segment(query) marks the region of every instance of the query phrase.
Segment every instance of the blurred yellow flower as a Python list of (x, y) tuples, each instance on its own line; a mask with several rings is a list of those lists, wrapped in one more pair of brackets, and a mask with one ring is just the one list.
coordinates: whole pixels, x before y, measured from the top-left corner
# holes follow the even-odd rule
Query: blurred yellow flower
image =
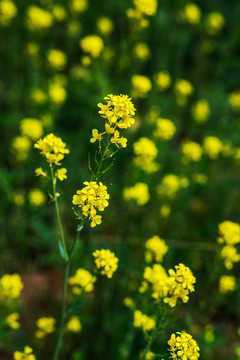
[(158, 90), (163, 91), (169, 88), (172, 82), (171, 77), (168, 71), (163, 71), (156, 73), (154, 76), (154, 80), (157, 86)]
[(66, 90), (63, 85), (57, 82), (54, 82), (49, 85), (49, 95), (52, 101), (56, 106), (60, 106), (61, 105), (65, 102), (67, 95), (67, 94)]
[(131, 79), (131, 82), (133, 87), (133, 91), (132, 93), (133, 97), (138, 97), (143, 98), (147, 96), (149, 91), (151, 90), (152, 86), (150, 79), (146, 76), (142, 75), (133, 75)]
[(102, 35), (106, 35), (110, 34), (113, 30), (114, 26), (113, 21), (109, 18), (105, 16), (104, 17), (100, 17), (97, 21), (96, 25), (98, 30)]
[(233, 276), (226, 275), (222, 275), (219, 280), (219, 290), (221, 294), (223, 294), (234, 291), (235, 290), (237, 286), (236, 282), (236, 278)]
[(35, 333), (35, 336), (40, 339), (44, 338), (46, 336), (51, 333), (55, 331), (55, 326), (56, 320), (52, 317), (40, 317), (36, 322), (37, 329)]
[(236, 90), (232, 92), (231, 92), (228, 98), (229, 102), (231, 106), (234, 111), (240, 111), (240, 90)]
[[(177, 192), (182, 188), (188, 187), (189, 183), (188, 179), (184, 177), (180, 177), (176, 175), (172, 174), (167, 174), (163, 176), (161, 184), (157, 187), (157, 192), (158, 190), (159, 195), (165, 196), (170, 198), (174, 198)], [(166, 210), (167, 212), (169, 211), (167, 210)]]
[(160, 167), (160, 165), (159, 164), (155, 162), (158, 152), (158, 150), (154, 142), (148, 138), (146, 137), (141, 137), (140, 139), (133, 144), (134, 152), (135, 155), (134, 160), (135, 165), (136, 165), (144, 171), (149, 173), (157, 171)]
[(199, 144), (193, 141), (189, 140), (187, 140), (182, 144), (183, 162), (187, 163), (191, 161), (198, 161), (201, 159), (203, 150)]
[(138, 182), (133, 186), (128, 188), (125, 188), (123, 192), (123, 196), (125, 200), (135, 200), (138, 205), (141, 206), (145, 205), (148, 201), (149, 201), (150, 197), (148, 186), (147, 184)]
[(18, 329), (20, 327), (19, 318), (20, 317), (19, 313), (15, 312), (16, 313), (13, 313), (8, 316), (7, 316), (5, 320), (8, 325), (13, 329)]
[(174, 135), (176, 131), (176, 127), (172, 121), (168, 119), (162, 118), (158, 118), (156, 121), (156, 127), (153, 133), (154, 137), (155, 137), (162, 140), (170, 140)]
[(36, 140), (40, 138), (43, 134), (43, 126), (42, 121), (38, 120), (39, 119), (26, 118), (22, 120), (20, 124), (20, 131), (23, 136), (27, 136), (33, 140)]
[(47, 29), (52, 26), (53, 22), (53, 17), (51, 13), (41, 8), (34, 5), (30, 5), (27, 10), (26, 17), (27, 15), (27, 25), (30, 30), (40, 30)]
[(0, 279), (0, 298), (4, 298), (15, 299), (19, 297), (21, 292), (23, 288), (23, 284), (21, 278), (19, 274), (11, 274), (13, 275), (8, 274), (4, 274)]
[(103, 40), (98, 36), (96, 35), (88, 35), (80, 40), (79, 43), (83, 51), (89, 54), (94, 58), (98, 58), (103, 50), (104, 46)]
[(155, 320), (151, 317), (148, 316), (144, 314), (139, 310), (135, 310), (134, 313), (134, 321), (133, 323), (134, 327), (139, 327), (143, 329), (145, 331), (150, 331), (155, 328), (156, 324)]
[(179, 79), (175, 84), (175, 91), (176, 95), (183, 97), (187, 97), (193, 94), (194, 89), (192, 85), (188, 80), (184, 79)]
[(96, 268), (100, 270), (100, 273), (108, 278), (112, 278), (114, 272), (116, 271), (118, 267), (118, 263), (119, 259), (115, 256), (114, 252), (112, 252), (108, 249), (100, 249), (102, 250), (97, 250), (91, 255), (93, 255)]
[(207, 136), (204, 138), (203, 145), (203, 149), (206, 154), (212, 159), (214, 159), (218, 158), (219, 155), (223, 148), (223, 144), (222, 144), (221, 140), (214, 136)]
[(201, 11), (198, 5), (194, 3), (187, 3), (184, 8), (181, 12), (181, 15), (182, 19), (191, 24), (196, 24), (200, 22), (201, 15)]
[(210, 111), (209, 105), (206, 99), (201, 99), (199, 100), (193, 104), (191, 111), (192, 109), (192, 115), (195, 121), (199, 123), (205, 123), (208, 119)]
[(72, 0), (70, 4), (70, 7), (73, 13), (75, 12), (77, 13), (81, 13), (87, 10), (88, 6), (88, 0)]
[(31, 347), (27, 346), (24, 347), (24, 352), (15, 351), (13, 355), (14, 360), (36, 360), (36, 358), (34, 354), (32, 353), (33, 351)]
[(171, 207), (169, 205), (165, 204), (161, 206), (160, 209), (160, 215), (164, 218), (166, 218), (170, 215), (171, 211)]
[(29, 138), (25, 136), (18, 136), (14, 138), (13, 139), (11, 145), (11, 151), (18, 162), (19, 161), (24, 161), (28, 157), (29, 151), (31, 147), (31, 142)]
[(133, 298), (127, 297), (123, 299), (123, 304), (127, 307), (131, 308), (134, 304), (133, 300), (131, 299)]
[(82, 329), (82, 325), (78, 316), (74, 315), (75, 316), (71, 316), (71, 317), (68, 321), (66, 325), (67, 330), (71, 332), (77, 333), (81, 331)]
[(67, 61), (67, 57), (65, 53), (63, 51), (56, 49), (52, 49), (48, 51), (47, 58), (50, 65), (54, 68), (58, 70), (60, 70), (64, 69), (65, 66)]
[(43, 90), (39, 89), (33, 89), (31, 93), (31, 98), (35, 103), (39, 104), (43, 104), (45, 103), (47, 99), (47, 95), (46, 94)]
[(133, 3), (137, 11), (143, 14), (148, 16), (152, 16), (156, 14), (157, 10), (157, 0), (133, 0)]
[(147, 262), (155, 261), (158, 262), (162, 262), (164, 256), (168, 250), (168, 247), (163, 239), (160, 238), (160, 237), (156, 235), (146, 241), (145, 246), (145, 247), (147, 250), (145, 254), (145, 258), (147, 259)]
[(221, 13), (217, 12), (212, 12), (208, 14), (207, 14), (205, 18), (205, 24), (207, 32), (211, 35), (216, 35), (220, 33), (223, 28), (225, 24), (225, 19), (223, 15)]
[(142, 42), (139, 42), (134, 46), (133, 51), (134, 56), (140, 60), (145, 61), (149, 59), (151, 55), (151, 54), (150, 50), (147, 44)]
[(46, 202), (46, 197), (45, 193), (44, 193), (39, 189), (35, 189), (37, 188), (30, 190), (28, 194), (28, 199), (31, 206), (35, 207), (39, 207), (43, 206)]
[(60, 21), (64, 20), (67, 16), (67, 14), (66, 10), (63, 6), (59, 5), (54, 5), (52, 9), (52, 11), (53, 15), (56, 20)]
[(17, 8), (14, 2), (10, 0), (2, 0), (0, 3), (0, 23), (5, 26), (9, 25), (11, 21), (17, 14)]
[(88, 271), (82, 268), (79, 268), (76, 272), (74, 276), (73, 276), (68, 279), (68, 283), (73, 286), (72, 290), (73, 294), (78, 295), (79, 295), (83, 292), (92, 292), (94, 289), (94, 284), (96, 280), (96, 277), (91, 275), (92, 274)]
[(19, 206), (23, 206), (25, 202), (25, 199), (23, 195), (18, 193), (14, 193), (13, 196), (13, 201), (15, 204), (15, 205)]

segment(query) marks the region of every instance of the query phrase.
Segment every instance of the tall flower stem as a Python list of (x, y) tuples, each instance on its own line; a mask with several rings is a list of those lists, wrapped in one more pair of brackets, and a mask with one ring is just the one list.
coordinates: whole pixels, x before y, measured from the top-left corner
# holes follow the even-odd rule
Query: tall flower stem
[(61, 243), (64, 255), (64, 256), (66, 263), (69, 259), (68, 251), (67, 251), (65, 239), (62, 224), (60, 214), (57, 197), (56, 190), (56, 179), (54, 175), (54, 173), (53, 166), (50, 166), (51, 175), (53, 194), (53, 200), (55, 204), (56, 213), (57, 217), (58, 225), (61, 239)]

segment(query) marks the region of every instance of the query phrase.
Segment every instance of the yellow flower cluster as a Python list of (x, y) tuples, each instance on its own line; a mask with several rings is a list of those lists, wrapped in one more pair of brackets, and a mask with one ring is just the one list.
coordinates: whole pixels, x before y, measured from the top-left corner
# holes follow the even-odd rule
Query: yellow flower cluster
[(224, 275), (220, 277), (219, 282), (219, 290), (221, 294), (223, 294), (234, 291), (235, 290), (237, 286), (236, 282), (236, 278), (233, 276)]
[(17, 9), (14, 3), (10, 0), (2, 0), (0, 3), (0, 23), (5, 26), (9, 25), (11, 21), (17, 14)]
[(169, 88), (172, 82), (171, 77), (168, 71), (163, 71), (156, 73), (154, 76), (154, 80), (157, 86), (158, 90), (163, 91)]
[(50, 317), (40, 317), (36, 322), (37, 328), (38, 328), (35, 333), (35, 336), (40, 339), (44, 338), (46, 336), (51, 333), (55, 331), (55, 325), (56, 321), (54, 318)]
[(208, 14), (205, 19), (205, 24), (207, 32), (211, 35), (216, 35), (220, 33), (225, 24), (225, 19), (223, 15), (221, 13), (217, 12), (212, 12)]
[(48, 51), (47, 58), (50, 65), (54, 68), (58, 70), (60, 70), (64, 69), (65, 66), (67, 61), (67, 57), (65, 53), (60, 50), (56, 49), (52, 49)]
[(138, 42), (135, 46), (133, 50), (133, 53), (136, 58), (142, 61), (145, 61), (149, 59), (151, 54), (148, 45), (146, 43)]
[(175, 307), (179, 298), (185, 303), (189, 300), (189, 292), (194, 292), (194, 284), (196, 280), (192, 273), (190, 269), (181, 263), (179, 265), (175, 266), (175, 270), (171, 269), (169, 271), (169, 276), (163, 267), (159, 264), (154, 264), (152, 268), (150, 267), (146, 267), (144, 273), (143, 278), (148, 281), (152, 284), (152, 297), (158, 300), (162, 297), (164, 302), (169, 304), (170, 307)]
[(28, 198), (30, 205), (37, 208), (43, 206), (46, 202), (47, 199), (45, 193), (39, 189), (35, 188), (33, 189), (31, 189), (28, 194)]
[(177, 332), (176, 335), (172, 333), (170, 340), (168, 341), (168, 345), (170, 346), (169, 350), (171, 354), (171, 357), (175, 360), (197, 360), (200, 355), (199, 352), (199, 346), (198, 346), (196, 341), (192, 338), (192, 336), (184, 331), (180, 331), (182, 332)]
[(15, 274), (9, 275), (11, 274), (4, 274), (0, 279), (0, 298), (2, 298), (15, 299), (19, 297), (21, 292), (23, 288), (23, 284), (21, 278), (19, 274)]
[(203, 149), (206, 154), (212, 159), (217, 159), (220, 153), (223, 149), (223, 144), (220, 139), (214, 136), (207, 136), (204, 138), (203, 145)]
[(40, 154), (46, 158), (46, 160), (50, 163), (51, 167), (53, 165), (51, 164), (60, 165), (60, 161), (64, 159), (64, 155), (69, 153), (69, 151), (66, 147), (66, 145), (62, 140), (61, 138), (55, 136), (54, 134), (50, 133), (50, 134), (39, 140), (34, 145), (34, 147), (40, 150)]
[(175, 93), (177, 97), (177, 101), (178, 105), (182, 106), (186, 104), (188, 97), (191, 96), (194, 91), (194, 89), (192, 85), (188, 80), (184, 79), (179, 79), (175, 84)]
[(112, 252), (108, 249), (100, 249), (102, 250), (97, 250), (93, 252), (94, 260), (96, 267), (96, 268), (100, 270), (101, 275), (105, 275), (108, 278), (112, 278), (114, 272), (117, 270), (118, 266), (118, 259), (113, 252)]
[(24, 136), (16, 136), (18, 137), (14, 137), (11, 144), (11, 151), (17, 161), (23, 161), (27, 158), (32, 144), (30, 139)]
[(95, 58), (99, 57), (104, 47), (104, 45), (103, 41), (99, 36), (95, 35), (88, 35), (80, 40), (79, 43), (79, 44), (84, 52), (90, 55), (94, 58)]
[(103, 16), (105, 17), (100, 17), (97, 21), (97, 28), (99, 32), (103, 35), (107, 35), (111, 33), (112, 32), (114, 27), (113, 22), (110, 18)]
[(105, 132), (99, 133), (97, 129), (92, 129), (92, 137), (90, 140), (92, 143), (96, 141), (101, 141), (105, 133), (111, 136), (111, 143), (115, 144), (117, 147), (121, 146), (126, 147), (127, 143), (127, 139), (123, 137), (120, 137), (120, 132), (116, 129), (126, 129), (130, 127), (135, 123), (134, 116), (136, 110), (130, 98), (126, 95), (114, 95), (110, 94), (103, 99), (107, 101), (106, 105), (99, 102), (98, 107), (101, 109), (97, 112), (106, 120), (105, 125)]
[(191, 24), (195, 24), (199, 23), (201, 16), (201, 11), (197, 4), (193, 3), (187, 3), (184, 8), (181, 12), (181, 18), (185, 21)]
[(19, 313), (15, 313), (17, 312), (13, 313), (6, 317), (6, 320), (5, 320), (8, 325), (13, 329), (18, 329), (20, 327), (19, 318), (20, 317)]
[(36, 358), (31, 347), (27, 346), (24, 347), (24, 352), (15, 351), (13, 355), (14, 360), (36, 360)]
[(107, 192), (107, 188), (102, 182), (96, 183), (98, 182), (86, 182), (82, 183), (86, 186), (85, 187), (77, 191), (77, 195), (73, 195), (73, 201), (72, 201), (74, 205), (78, 205), (81, 210), (83, 215), (91, 220), (91, 227), (95, 227), (97, 225), (101, 224), (102, 220), (102, 216), (97, 214), (97, 210), (102, 211), (109, 205), (108, 201), (109, 195)]
[(190, 140), (186, 140), (182, 145), (183, 161), (183, 162), (187, 163), (193, 161), (198, 161), (201, 159), (203, 150), (202, 149), (200, 145), (196, 142)]
[(168, 119), (162, 118), (158, 118), (156, 121), (156, 128), (153, 133), (154, 136), (159, 139), (164, 140), (170, 140), (174, 135), (176, 131), (176, 127), (172, 121)]
[(176, 175), (172, 174), (168, 174), (164, 176), (161, 183), (157, 188), (159, 195), (164, 196), (169, 198), (173, 198), (175, 197), (177, 192), (182, 188), (188, 187), (189, 183), (188, 179), (184, 177), (180, 177)]
[(223, 259), (225, 267), (228, 269), (232, 269), (233, 265), (233, 263), (238, 262), (240, 261), (240, 255), (237, 250), (235, 246), (236, 245), (240, 243), (240, 225), (236, 223), (229, 221), (225, 221), (221, 223), (220, 223), (218, 227), (219, 229), (219, 235), (220, 235), (217, 240), (220, 244), (224, 245), (220, 253), (220, 255)]
[(234, 90), (236, 91), (231, 92), (228, 99), (229, 99), (229, 102), (233, 110), (238, 111), (240, 110), (240, 90)]
[(29, 118), (26, 118), (21, 121), (20, 128), (21, 134), (24, 136), (26, 136), (33, 140), (36, 140), (40, 138), (43, 134), (43, 124), (41, 120)]
[(123, 195), (125, 200), (130, 200), (132, 199), (136, 201), (139, 206), (143, 206), (144, 205), (149, 201), (150, 197), (148, 186), (147, 184), (143, 183), (137, 182), (134, 186), (127, 188), (124, 189)]
[(146, 76), (142, 75), (133, 75), (131, 79), (131, 82), (133, 87), (132, 96), (135, 98), (144, 98), (149, 94), (147, 93), (151, 90), (152, 86), (150, 79)]
[(27, 10), (27, 25), (30, 30), (38, 30), (36, 31), (47, 29), (53, 24), (53, 17), (51, 13), (45, 10), (34, 5), (31, 5)]
[(49, 94), (49, 96), (53, 104), (57, 107), (61, 106), (65, 101), (67, 96), (67, 93), (65, 87), (65, 79), (63, 78), (54, 78), (49, 84), (49, 90), (48, 88)]
[(158, 152), (158, 150), (154, 142), (148, 138), (146, 137), (141, 137), (138, 141), (133, 144), (134, 152), (136, 156), (134, 159), (134, 163), (140, 168), (144, 171), (150, 173), (157, 171), (159, 169), (160, 165), (154, 161), (157, 156)]
[(87, 10), (89, 3), (88, 5), (88, 0), (72, 0), (70, 6), (73, 13), (81, 13), (85, 11), (86, 10)]
[(197, 123), (205, 123), (208, 119), (210, 111), (209, 105), (206, 99), (199, 99), (192, 107), (192, 115), (194, 119)]
[(80, 332), (82, 330), (82, 326), (81, 321), (80, 321), (78, 316), (74, 315), (75, 316), (71, 316), (71, 317), (67, 323), (66, 326), (67, 330), (71, 332), (76, 333)]
[(153, 236), (153, 237), (147, 240), (145, 244), (145, 247), (147, 250), (145, 254), (145, 257), (147, 262), (150, 262), (155, 260), (157, 262), (161, 262), (164, 256), (168, 250), (168, 246), (166, 245), (165, 241), (158, 236)]
[(139, 310), (135, 310), (134, 313), (134, 321), (133, 325), (136, 327), (140, 327), (141, 328), (145, 331), (150, 331), (155, 328), (156, 324), (155, 320), (152, 318), (144, 314)]
[(79, 268), (76, 272), (74, 276), (73, 276), (68, 279), (68, 283), (73, 286), (72, 290), (73, 294), (78, 295), (82, 294), (82, 292), (90, 292), (94, 290), (94, 284), (96, 280), (96, 277), (92, 276), (90, 272), (82, 268)]
[(133, 19), (137, 21), (142, 28), (147, 27), (149, 23), (148, 20), (146, 20), (145, 16), (153, 16), (156, 14), (157, 10), (157, 0), (133, 0), (133, 1), (135, 8), (133, 9), (128, 9), (127, 12), (127, 16), (131, 19)]

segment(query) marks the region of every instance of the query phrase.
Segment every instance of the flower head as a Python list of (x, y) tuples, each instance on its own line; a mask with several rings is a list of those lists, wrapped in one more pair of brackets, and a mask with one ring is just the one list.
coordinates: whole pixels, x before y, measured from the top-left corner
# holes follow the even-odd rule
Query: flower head
[(99, 36), (95, 35), (89, 35), (81, 39), (79, 43), (81, 47), (84, 52), (89, 54), (94, 58), (95, 58), (99, 57), (104, 47), (103, 41), (102, 40)]
[(19, 317), (20, 317), (19, 313), (15, 312), (16, 313), (13, 313), (6, 317), (6, 320), (5, 320), (8, 325), (13, 329), (18, 329), (20, 326), (19, 321)]
[(74, 294), (79, 295), (83, 292), (88, 292), (86, 293), (93, 291), (94, 287), (94, 284), (96, 280), (96, 277), (92, 276), (90, 272), (82, 268), (79, 268), (76, 272), (74, 276), (73, 276), (68, 279), (68, 283), (73, 286), (72, 291)]
[(71, 332), (76, 333), (80, 332), (82, 329), (82, 325), (78, 316), (74, 315), (75, 316), (71, 316), (71, 317), (67, 323), (66, 326), (67, 330)]
[(99, 269), (101, 274), (104, 275), (109, 278), (112, 278), (113, 273), (117, 270), (118, 264), (118, 259), (113, 252), (112, 252), (108, 249), (103, 249), (99, 250), (96, 250), (93, 254), (96, 267)]
[(49, 334), (55, 331), (55, 325), (56, 321), (54, 318), (50, 317), (41, 317), (36, 321), (37, 329), (35, 333), (35, 336), (38, 338), (43, 338)]
[(36, 360), (36, 358), (31, 347), (27, 346), (24, 347), (24, 352), (15, 351), (13, 355), (14, 360)]
[(176, 335), (172, 334), (170, 339), (168, 342), (169, 346), (170, 346), (169, 350), (171, 354), (171, 357), (175, 360), (197, 360), (200, 355), (199, 352), (199, 348), (196, 341), (192, 338), (192, 336), (184, 331), (180, 331), (182, 332), (177, 332)]
[(163, 257), (168, 250), (168, 247), (163, 239), (161, 239), (157, 236), (153, 236), (153, 237), (147, 240), (145, 244), (147, 251), (145, 255), (146, 259), (147, 260), (151, 261), (156, 260), (157, 262), (161, 262), (163, 258)]
[(8, 274), (4, 274), (0, 279), (0, 297), (11, 299), (15, 299), (19, 297), (21, 292), (23, 288), (23, 284), (21, 278), (19, 274), (11, 274), (13, 275)]
[(135, 310), (134, 313), (134, 323), (133, 323), (135, 327), (139, 327), (146, 331), (149, 331), (155, 328), (156, 324), (155, 320), (152, 318), (144, 314), (139, 310)]
[(66, 147), (66, 145), (62, 140), (60, 137), (56, 137), (54, 134), (50, 133), (50, 134), (39, 140), (34, 144), (34, 147), (40, 150), (40, 154), (46, 158), (46, 159), (50, 164), (50, 165), (54, 164), (59, 165), (60, 161), (64, 158), (64, 155), (69, 153), (69, 151)]
[(143, 183), (137, 182), (134, 186), (126, 188), (125, 188), (123, 193), (124, 199), (129, 200), (133, 199), (134, 200), (135, 200), (138, 206), (142, 206), (146, 204), (149, 201), (150, 197), (148, 186), (147, 184)]

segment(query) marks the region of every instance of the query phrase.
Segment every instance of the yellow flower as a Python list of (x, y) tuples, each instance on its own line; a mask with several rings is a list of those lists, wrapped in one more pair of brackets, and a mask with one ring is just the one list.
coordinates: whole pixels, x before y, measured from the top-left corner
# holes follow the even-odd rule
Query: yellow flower
[(38, 168), (36, 168), (35, 171), (35, 175), (38, 176), (46, 177), (47, 175), (47, 173), (40, 167)]
[(96, 183), (98, 182), (86, 182), (82, 183), (86, 186), (85, 187), (77, 191), (77, 195), (73, 195), (73, 204), (79, 206), (82, 212), (82, 215), (89, 218), (91, 222), (91, 227), (94, 227), (102, 222), (102, 216), (98, 215), (96, 209), (100, 211), (104, 211), (104, 210), (109, 204), (107, 200), (109, 199), (109, 195), (107, 192), (107, 188), (102, 182)]
[(206, 14), (205, 23), (207, 32), (211, 35), (216, 35), (220, 33), (225, 24), (225, 19), (223, 15), (221, 13), (217, 12), (212, 12), (207, 15)]
[(134, 152), (136, 156), (134, 159), (134, 163), (144, 171), (149, 172), (149, 173), (154, 172), (158, 170), (160, 166), (159, 164), (155, 162), (155, 158), (157, 157), (158, 151), (158, 150), (154, 142), (148, 138), (144, 137), (141, 137), (138, 141), (133, 144)]
[(163, 239), (161, 239), (157, 236), (153, 236), (153, 237), (147, 240), (145, 244), (146, 250), (147, 248), (147, 253), (145, 254), (148, 260), (153, 261), (160, 262), (163, 260), (163, 256), (165, 255), (168, 250), (168, 247)]
[(57, 82), (54, 82), (49, 85), (49, 95), (53, 103), (57, 106), (61, 106), (65, 101), (66, 100), (67, 94), (66, 90), (63, 85)]
[(70, 6), (70, 7), (72, 11), (72, 12), (81, 13), (85, 11), (88, 7), (88, 0), (72, 0)]
[(56, 321), (54, 318), (50, 317), (41, 317), (36, 321), (37, 329), (35, 333), (35, 336), (38, 338), (43, 338), (49, 334), (55, 331), (55, 325)]
[(83, 291), (88, 293), (94, 290), (94, 284), (96, 280), (96, 277), (92, 276), (90, 272), (84, 269), (80, 268), (76, 271), (76, 272), (74, 276), (73, 276), (68, 279), (68, 283), (73, 286), (72, 292), (77, 295), (80, 295)]
[(223, 294), (234, 291), (235, 290), (237, 286), (236, 282), (236, 278), (233, 276), (224, 275), (220, 277), (219, 284), (219, 290), (221, 294)]
[(133, 298), (127, 297), (123, 299), (123, 304), (127, 307), (131, 308), (134, 304), (133, 300), (131, 299)]
[(21, 133), (23, 136), (27, 136), (33, 140), (37, 140), (38, 139), (42, 136), (43, 132), (43, 126), (42, 121), (36, 119), (26, 118), (21, 121), (20, 128)]
[(13, 313), (8, 316), (7, 316), (6, 320), (5, 320), (8, 325), (13, 329), (18, 329), (20, 326), (19, 321), (19, 317), (20, 317), (19, 313), (15, 313), (17, 312)]
[(152, 16), (156, 14), (157, 10), (157, 0), (133, 0), (133, 3), (137, 11), (143, 14), (148, 16)]
[(167, 218), (170, 214), (171, 213), (171, 209), (169, 205), (165, 204), (166, 205), (162, 205), (160, 208), (160, 214), (163, 218)]
[(184, 97), (188, 97), (192, 94), (194, 90), (192, 85), (188, 80), (184, 79), (181, 79), (177, 81), (175, 85), (175, 91), (176, 95), (178, 95)]
[(21, 194), (16, 193), (14, 194), (13, 195), (13, 202), (18, 206), (23, 206), (25, 202), (25, 199), (23, 195)]
[(28, 157), (29, 151), (31, 147), (31, 142), (28, 137), (22, 136), (18, 136), (14, 138), (13, 139), (11, 145), (11, 151), (15, 157), (17, 161), (24, 161)]
[(147, 96), (149, 91), (151, 90), (152, 86), (150, 79), (146, 76), (142, 75), (133, 75), (131, 79), (131, 83), (132, 83), (134, 89), (133, 92), (133, 96), (143, 98)]
[(0, 3), (0, 23), (5, 26), (9, 25), (11, 21), (17, 14), (17, 8), (15, 4), (10, 0), (2, 0)]
[(94, 58), (95, 58), (99, 57), (101, 52), (103, 51), (104, 45), (102, 40), (99, 36), (95, 35), (88, 35), (80, 40), (79, 44), (84, 52), (88, 53), (89, 54)]
[(47, 58), (50, 65), (54, 68), (58, 70), (60, 70), (64, 69), (65, 66), (67, 61), (67, 57), (65, 53), (63, 51), (56, 49), (52, 49), (48, 51)]
[(220, 257), (223, 258), (224, 264), (226, 268), (227, 269), (229, 270), (233, 268), (233, 263), (238, 262), (240, 261), (240, 254), (238, 253), (236, 248), (232, 245), (227, 245), (223, 247), (220, 253)]
[(96, 141), (101, 141), (102, 139), (103, 138), (101, 133), (99, 133), (97, 129), (93, 129), (92, 132), (92, 138), (90, 140), (91, 143), (94, 143)]
[(102, 250), (97, 250), (93, 252), (94, 260), (96, 266), (100, 271), (101, 275), (104, 275), (109, 278), (112, 278), (113, 273), (117, 270), (118, 264), (118, 259), (113, 252), (112, 252), (108, 249), (100, 249)]
[[(38, 104), (43, 104), (45, 103), (47, 99), (47, 95), (46, 94), (43, 90), (39, 89), (33, 89), (31, 93), (31, 97), (32, 101), (33, 101)], [(39, 138), (41, 136), (40, 134)]]
[(224, 243), (227, 245), (234, 245), (240, 243), (240, 225), (231, 221), (224, 221), (218, 225), (219, 232), (218, 243), (222, 244)]
[(201, 159), (202, 155), (202, 150), (201, 146), (197, 143), (190, 140), (186, 140), (182, 145), (183, 161), (187, 163), (187, 162), (194, 161), (198, 161)]
[(71, 316), (71, 317), (67, 323), (66, 326), (67, 330), (71, 332), (77, 333), (81, 331), (82, 329), (82, 325), (80, 321), (78, 316)]
[(124, 149), (127, 145), (127, 139), (123, 137), (120, 137), (120, 134), (118, 130), (115, 130), (112, 139), (111, 137), (111, 142), (115, 144), (118, 148), (120, 144)]
[(154, 80), (156, 84), (158, 89), (161, 91), (163, 91), (169, 88), (171, 84), (172, 81), (170, 75), (168, 71), (163, 71), (156, 73), (154, 76)]
[(163, 118), (158, 118), (156, 121), (156, 128), (153, 134), (156, 138), (158, 138), (162, 140), (170, 140), (174, 135), (176, 131), (176, 128), (174, 124), (171, 120)]
[(135, 310), (134, 313), (134, 324), (133, 322), (134, 327), (139, 327), (146, 331), (150, 331), (155, 328), (156, 324), (155, 320), (152, 318), (144, 314), (139, 310)]
[(67, 174), (66, 176), (67, 170), (68, 169), (62, 168), (60, 169), (59, 169), (55, 172), (55, 176), (61, 181), (64, 181), (62, 180), (67, 179)]
[(210, 111), (209, 105), (206, 99), (199, 99), (192, 107), (192, 115), (195, 121), (199, 123), (205, 123), (208, 119)]
[(53, 16), (54, 16), (56, 20), (60, 21), (64, 20), (67, 16), (67, 13), (64, 7), (60, 5), (54, 5), (52, 10)]
[(175, 360), (197, 360), (200, 355), (199, 352), (199, 348), (196, 341), (192, 338), (192, 336), (184, 331), (183, 331), (175, 333), (178, 335), (172, 334), (170, 340), (168, 341), (168, 345), (170, 346), (169, 350), (172, 358)]
[(223, 145), (221, 141), (216, 137), (212, 136), (208, 136), (204, 138), (203, 148), (206, 154), (212, 159), (216, 159), (223, 148)]
[(13, 355), (14, 360), (36, 360), (36, 358), (34, 354), (32, 353), (33, 351), (31, 347), (27, 346), (24, 347), (24, 352), (15, 351)]
[(34, 147), (40, 150), (40, 154), (45, 157), (48, 162), (52, 165), (53, 163), (59, 166), (59, 162), (64, 158), (64, 155), (69, 153), (69, 151), (66, 147), (66, 145), (62, 140), (61, 138), (57, 137), (51, 133), (50, 134), (39, 140), (38, 142), (34, 144)]
[(9, 275), (11, 274), (4, 274), (0, 279), (0, 297), (12, 299), (15, 299), (19, 297), (21, 292), (23, 288), (23, 284), (21, 278), (19, 274), (15, 274)]
[(137, 182), (133, 187), (125, 188), (123, 193), (124, 199), (129, 200), (134, 199), (140, 207), (144, 205), (149, 201), (150, 197), (148, 186), (147, 184), (143, 183)]
[(232, 92), (231, 92), (229, 96), (229, 102), (231, 106), (234, 111), (240, 111), (240, 90), (236, 90)]
[(187, 178), (178, 176), (173, 174), (165, 174), (163, 178), (161, 183), (157, 188), (158, 193), (163, 196), (169, 197), (170, 198), (174, 198), (177, 192), (182, 188), (183, 188), (187, 187), (189, 183)]
[(29, 203), (34, 207), (39, 207), (43, 206), (46, 202), (46, 197), (45, 193), (44, 193), (39, 189), (35, 189), (37, 188), (30, 190), (28, 194)]
[(136, 44), (133, 50), (133, 52), (134, 56), (140, 60), (145, 61), (149, 59), (151, 54), (148, 45), (145, 43), (140, 42)]
[(97, 28), (99, 32), (103, 35), (107, 35), (111, 33), (113, 30), (114, 26), (112, 20), (109, 18), (104, 16), (104, 17), (99, 18), (97, 21)]
[(48, 29), (53, 23), (53, 17), (51, 13), (38, 7), (34, 5), (30, 5), (28, 9), (27, 10), (27, 24), (30, 30), (37, 30)]
[(194, 3), (187, 3), (181, 13), (183, 19), (187, 22), (191, 24), (195, 24), (199, 23), (201, 16), (201, 11), (199, 7)]

